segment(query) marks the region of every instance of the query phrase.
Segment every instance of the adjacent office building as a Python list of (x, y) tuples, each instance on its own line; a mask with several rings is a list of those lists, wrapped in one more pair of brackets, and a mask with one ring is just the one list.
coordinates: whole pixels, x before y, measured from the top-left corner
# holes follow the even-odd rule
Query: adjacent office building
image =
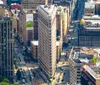
[(73, 14), (72, 18), (75, 20), (79, 20), (83, 17), (85, 5), (85, 2), (88, 0), (77, 0), (75, 5), (75, 9), (73, 10)]
[(33, 20), (34, 24), (34, 40), (38, 40), (38, 14), (37, 10), (35, 11), (34, 12), (34, 16), (33, 14), (34, 18)]
[(69, 10), (68, 8), (63, 8), (62, 17), (62, 28), (63, 26), (62, 30), (63, 28), (62, 34), (63, 32), (63, 42), (66, 43), (67, 43), (67, 37), (66, 37), (68, 32), (69, 24), (70, 23)]
[(17, 33), (18, 27), (18, 15), (21, 9), (21, 6), (15, 3), (11, 5), (10, 6), (10, 10), (12, 14), (12, 27), (14, 31), (14, 33)]
[(39, 57), (38, 56), (38, 49), (39, 51), (38, 46), (38, 41), (31, 41), (31, 52), (34, 60), (38, 61)]
[(68, 37), (66, 37), (68, 30), (70, 20), (68, 19), (70, 19), (69, 14), (69, 9), (67, 7), (63, 7), (59, 6), (58, 7), (56, 15), (56, 19), (57, 23), (56, 21), (57, 28), (57, 32), (60, 32), (56, 34), (58, 34), (59, 37), (60, 35), (61, 42), (62, 40), (65, 44), (67, 40), (65, 39)]
[(85, 2), (85, 7), (84, 14), (87, 14), (85, 13), (89, 14), (94, 15), (92, 14), (100, 15), (100, 1), (98, 0), (87, 0), (87, 2)]
[(21, 4), (22, 6), (22, 8), (27, 9), (36, 9), (38, 7), (36, 6), (42, 5), (49, 4), (53, 3), (53, 0), (22, 0)]
[(12, 17), (13, 22), (12, 23), (12, 27), (15, 33), (16, 32), (17, 32), (18, 23), (16, 22), (18, 22), (16, 14), (13, 14), (13, 19)]
[(84, 15), (91, 15), (91, 16), (95, 14), (95, 3), (89, 2), (85, 2)]
[(78, 32), (78, 46), (94, 47), (96, 47), (100, 46), (100, 17), (96, 15), (92, 16), (84, 16), (84, 18), (85, 22), (82, 24), (80, 24)]
[(49, 1), (46, 0), (22, 0), (22, 4), (21, 2), (22, 8), (27, 9), (36, 9), (38, 7), (36, 6), (42, 5), (46, 4), (44, 3)]
[(32, 10), (27, 10), (23, 9), (22, 12), (21, 10), (18, 16), (19, 17), (18, 22), (19, 26), (18, 24), (18, 34), (20, 41), (26, 43), (26, 42), (34, 39), (34, 23), (33, 25), (34, 19), (34, 11)]
[(26, 28), (27, 30), (26, 25), (26, 15), (24, 11), (21, 11), (18, 16), (19, 17), (18, 22), (18, 32), (19, 40), (23, 42), (27, 41), (28, 40), (27, 33)]
[(12, 81), (13, 81), (13, 71), (14, 73), (13, 68), (13, 41), (14, 43), (13, 39), (13, 35), (12, 24), (12, 20), (10, 18), (10, 14), (8, 10), (6, 10), (4, 4), (0, 2), (0, 76), (2, 76), (6, 77)]
[[(38, 61), (39, 57), (38, 55), (39, 51), (38, 52), (39, 48), (38, 50), (39, 44), (39, 42), (37, 41), (31, 41), (31, 48), (32, 56), (34, 60)], [(56, 44), (56, 56), (59, 61), (59, 57), (61, 53), (61, 48), (62, 50), (60, 43), (60, 41), (57, 41)]]
[(0, 75), (8, 78), (11, 80), (13, 79), (13, 44), (14, 40), (13, 42), (13, 37), (12, 34), (13, 36), (12, 26), (12, 22), (10, 18), (6, 17), (2, 17), (2, 19), (0, 16), (0, 63), (1, 61), (0, 66)]
[(95, 3), (95, 14), (98, 15), (96, 14), (100, 15), (100, 2), (99, 1)]
[(91, 15), (91, 16), (95, 14), (98, 15), (100, 15), (100, 1), (98, 0), (87, 0), (87, 2), (85, 2), (85, 4), (84, 15)]
[(64, 6), (69, 8), (69, 12), (70, 16), (70, 18), (73, 12), (74, 6), (75, 8), (76, 0), (53, 0), (53, 4), (56, 4), (60, 6)]
[(69, 58), (70, 70), (70, 85), (81, 85), (81, 80), (82, 70), (82, 66), (85, 64), (89, 64), (94, 55), (94, 51), (91, 49), (87, 48), (83, 47), (85, 48), (72, 48)]
[(38, 35), (39, 45), (38, 49), (39, 53), (38, 52), (39, 60), (39, 65), (49, 78), (54, 76), (54, 74), (56, 70), (56, 15), (57, 7), (54, 5), (40, 5), (38, 8), (38, 18), (39, 16), (38, 20), (39, 24), (38, 22), (39, 26), (38, 24), (39, 27), (38, 30), (38, 34), (39, 36)]
[(100, 85), (100, 67), (98, 66), (92, 66), (84, 65), (82, 69), (82, 74), (81, 81), (81, 85)]

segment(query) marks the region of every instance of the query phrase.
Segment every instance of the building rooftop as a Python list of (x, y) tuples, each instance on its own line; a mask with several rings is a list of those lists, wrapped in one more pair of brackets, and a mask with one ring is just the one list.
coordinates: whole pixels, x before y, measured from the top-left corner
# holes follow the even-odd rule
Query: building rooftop
[(92, 69), (94, 68), (89, 67), (91, 66), (85, 65), (84, 64), (83, 69), (89, 73), (94, 79), (100, 79), (100, 73), (98, 74)]
[(33, 27), (27, 27), (26, 31), (27, 29), (27, 31), (32, 30), (33, 32)]
[(47, 13), (46, 14), (51, 16), (51, 14), (52, 16), (55, 9), (56, 8), (58, 7), (55, 5), (41, 5), (37, 8), (39, 9), (39, 8), (45, 12), (43, 13)]
[(88, 9), (94, 9), (95, 7), (95, 3), (85, 2), (85, 8)]
[(4, 4), (2, 0), (0, 0), (0, 4)]
[[(38, 41), (31, 41), (32, 44), (36, 46), (38, 46)], [(56, 44), (56, 46), (59, 46), (59, 41), (57, 41)]]
[(30, 9), (23, 9), (23, 10), (26, 14), (31, 13), (36, 13), (36, 10)]
[[(72, 59), (75, 63), (82, 63), (82, 64), (95, 65), (93, 68), (96, 67), (97, 68), (98, 67), (99, 69), (100, 70), (100, 48), (74, 47), (74, 48), (73, 47), (70, 54), (69, 59)], [(94, 61), (95, 58), (95, 61)], [(100, 72), (100, 71), (99, 72)]]
[(84, 20), (100, 20), (100, 16), (96, 15), (92, 15), (88, 16), (83, 16)]
[(82, 62), (78, 59), (72, 59), (75, 61), (73, 62), (80, 63)]
[(93, 3), (98, 2), (100, 1), (100, 0), (87, 0), (87, 2)]
[(38, 41), (31, 41), (32, 44), (36, 46), (38, 46)]
[[(96, 15), (92, 15), (94, 16), (83, 16), (84, 22), (86, 23), (83, 24), (83, 28), (87, 29), (89, 32), (89, 30), (92, 31), (100, 31), (100, 16)], [(82, 27), (81, 26), (81, 28), (82, 28)]]
[(96, 48), (93, 50), (97, 52), (100, 53), (100, 49), (99, 48)]
[(41, 5), (39, 6), (45, 10), (46, 13), (47, 11), (47, 14), (51, 14), (53, 12), (54, 6), (55, 5)]
[(59, 46), (60, 41), (56, 41), (56, 46)]
[(70, 58), (74, 60), (74, 62), (78, 63), (82, 63), (89, 64), (92, 59), (93, 59), (94, 55), (96, 55), (97, 52), (94, 52), (94, 50), (90, 48), (82, 47), (78, 48), (80, 47), (75, 47), (73, 48), (72, 49), (70, 55), (71, 57)]

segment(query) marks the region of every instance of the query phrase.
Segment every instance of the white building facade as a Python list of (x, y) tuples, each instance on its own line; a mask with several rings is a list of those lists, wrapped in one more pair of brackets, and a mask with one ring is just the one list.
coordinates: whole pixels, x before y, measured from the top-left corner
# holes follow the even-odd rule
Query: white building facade
[(38, 11), (39, 19), (38, 18), (39, 25), (38, 32), (39, 36), (38, 34), (39, 40), (38, 38), (39, 42), (39, 49), (38, 47), (39, 51), (38, 55), (39, 57), (39, 64), (42, 69), (47, 75), (50, 79), (51, 76), (52, 78), (54, 74), (56, 69), (56, 11), (57, 9), (55, 5), (51, 5), (49, 6), (45, 5), (41, 5), (38, 7)]

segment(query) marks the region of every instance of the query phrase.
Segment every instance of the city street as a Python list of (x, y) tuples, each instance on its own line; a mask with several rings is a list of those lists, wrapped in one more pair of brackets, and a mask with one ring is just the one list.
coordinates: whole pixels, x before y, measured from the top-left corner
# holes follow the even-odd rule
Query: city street
[[(44, 83), (50, 85), (50, 81), (49, 83), (48, 80), (44, 74), (39, 68), (38, 63), (34, 63), (31, 58), (31, 57), (24, 54), (22, 54), (26, 52), (24, 52), (25, 48), (25, 47), (18, 42), (19, 41), (15, 39), (14, 52), (15, 56), (14, 54), (14, 60), (15, 60), (18, 67), (19, 70), (20, 68), (22, 76), (27, 76), (26, 78), (24, 77), (21, 78), (25, 81), (26, 85), (38, 85), (40, 83)], [(74, 23), (70, 26), (69, 31), (67, 36), (70, 42), (70, 43), (63, 45), (61, 56), (59, 61), (58, 61), (56, 70), (54, 78), (52, 82), (51, 81), (51, 85), (65, 85), (69, 83), (70, 81), (70, 74), (69, 76), (70, 72), (69, 74), (70, 70), (68, 61), (69, 53), (70, 55), (70, 51), (72, 47), (73, 46), (77, 46), (77, 24)], [(15, 74), (17, 71), (18, 70), (15, 70)]]
[(78, 20), (77, 22), (75, 21), (74, 20), (69, 29), (70, 36), (68, 37), (71, 42), (71, 47), (74, 46), (78, 46)]
[[(72, 62), (68, 60), (71, 58), (69, 57), (77, 57), (79, 54), (79, 57), (81, 57), (79, 51), (77, 54), (75, 50), (75, 55), (73, 56), (74, 52), (71, 51), (76, 47), (80, 46), (95, 47), (99, 47), (100, 40), (99, 35), (100, 37), (99, 29), (95, 29), (100, 27), (99, 18), (100, 13), (99, 12), (99, 3), (96, 0), (42, 0), (0, 0), (0, 10), (1, 8), (0, 17), (0, 30), (1, 34), (0, 41), (1, 39), (0, 46), (1, 44), (0, 50), (1, 54), (0, 59), (1, 57), (0, 72), (0, 76), (5, 78), (9, 80), (9, 81), (5, 81), (9, 84), (16, 83), (22, 85), (66, 85), (80, 83), (79, 79), (83, 80), (81, 76), (81, 72), (83, 77), (83, 69), (82, 65), (81, 65), (81, 61), (85, 61), (83, 59), (83, 55), (88, 56), (83, 53), (82, 54), (82, 59), (76, 60), (79, 58), (73, 60)], [(97, 59), (89, 61), (94, 64), (98, 65), (97, 55), (99, 56), (99, 52), (95, 51), (90, 53), (93, 54), (93, 58), (95, 57)], [(4, 79), (1, 78), (0, 84), (1, 83), (5, 83)], [(80, 77), (73, 77), (75, 73)], [(81, 66), (77, 65), (77, 61)], [(97, 62), (93, 63), (93, 61), (97, 61)], [(74, 63), (73, 63), (74, 60), (76, 62)], [(74, 69), (73, 71), (74, 67), (75, 66), (75, 71)], [(76, 67), (78, 68), (76, 71)], [(96, 81), (96, 77), (94, 80)], [(82, 67), (82, 70), (80, 70), (81, 68)], [(78, 75), (79, 72), (80, 75)], [(83, 48), (82, 51), (83, 52)]]
[(67, 60), (68, 60), (68, 56), (66, 56), (66, 49), (68, 53), (70, 50), (65, 47), (64, 47), (61, 54), (62, 54), (58, 63), (57, 62), (57, 67), (56, 72), (54, 78), (56, 78), (52, 81), (52, 85), (67, 85), (65, 84), (69, 83), (69, 72), (70, 68), (69, 70), (69, 64)]
[[(44, 75), (39, 75), (42, 73), (37, 70), (39, 66), (38, 67), (38, 63), (34, 63), (30, 58), (30, 56), (23, 55), (23, 47), (15, 38), (14, 51), (14, 59), (16, 62), (16, 64), (19, 70), (20, 68), (21, 72), (21, 75), (22, 81), (18, 81), (16, 77), (15, 78), (15, 79), (17, 83), (20, 82), (18, 83), (23, 82), (23, 85), (25, 82), (25, 85), (38, 85), (42, 83), (46, 83), (45, 82), (43, 82), (47, 80), (42, 77)], [(26, 56), (28, 58), (29, 56), (30, 61), (28, 60), (25, 61)], [(17, 70), (16, 68), (15, 71), (15, 75), (17, 71)]]
[(58, 61), (56, 72), (54, 78), (56, 78), (52, 81), (52, 85), (56, 85), (54, 84), (61, 85), (65, 85), (69, 83), (70, 81), (70, 69), (68, 61), (68, 59), (71, 49), (73, 46), (77, 46), (78, 44), (78, 33), (77, 29), (79, 29), (77, 27), (78, 23), (73, 22), (70, 27), (68, 33), (67, 37), (70, 42), (66, 45), (67, 44), (63, 45), (61, 56), (59, 62)]

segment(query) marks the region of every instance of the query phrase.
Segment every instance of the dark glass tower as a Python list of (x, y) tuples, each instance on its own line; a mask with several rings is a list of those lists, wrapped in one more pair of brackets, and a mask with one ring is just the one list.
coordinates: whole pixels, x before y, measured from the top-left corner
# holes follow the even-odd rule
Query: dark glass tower
[(5, 8), (5, 6), (3, 2), (1, 2), (0, 5), (0, 76), (2, 76), (6, 77), (12, 81), (13, 79), (13, 37), (12, 24), (12, 20), (11, 20), (9, 11)]
[(2, 76), (6, 77), (11, 80), (13, 80), (13, 36), (12, 33), (13, 35), (12, 26), (12, 22), (10, 18), (8, 17), (0, 17), (0, 76)]

